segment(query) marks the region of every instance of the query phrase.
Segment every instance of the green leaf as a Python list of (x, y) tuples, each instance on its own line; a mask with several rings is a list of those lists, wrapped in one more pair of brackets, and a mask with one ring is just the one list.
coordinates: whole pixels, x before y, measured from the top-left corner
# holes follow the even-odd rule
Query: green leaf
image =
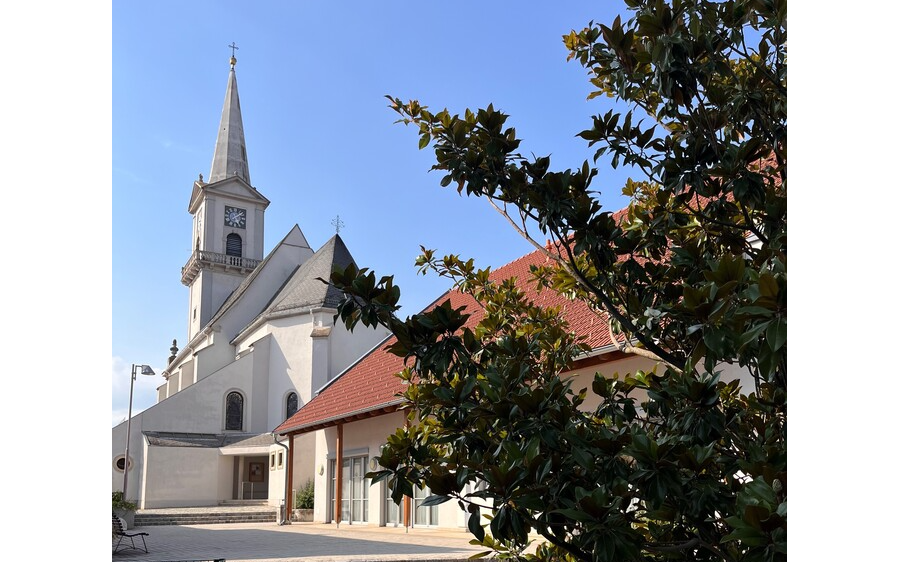
[(428, 507), (441, 504), (449, 501), (452, 497), (439, 495), (434, 494), (427, 497), (420, 505), (422, 507)]
[(480, 541), (484, 541), (485, 535), (485, 531), (480, 522), (480, 510), (476, 508), (475, 510), (471, 512), (468, 518), (467, 525), (470, 532)]
[(776, 351), (785, 345), (787, 337), (787, 331), (786, 322), (781, 318), (777, 318), (771, 322), (766, 332), (766, 339), (773, 351)]

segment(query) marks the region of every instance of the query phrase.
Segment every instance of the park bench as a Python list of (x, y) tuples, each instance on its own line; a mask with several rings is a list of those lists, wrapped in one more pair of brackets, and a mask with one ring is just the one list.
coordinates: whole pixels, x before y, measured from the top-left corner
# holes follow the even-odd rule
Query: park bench
[[(112, 519), (112, 523), (113, 539), (116, 543), (113, 551), (113, 555), (121, 549), (142, 550), (136, 544), (134, 539), (138, 536), (141, 540), (143, 545), (143, 551), (148, 554), (145, 538), (150, 535), (145, 532), (129, 533), (125, 531), (119, 518), (113, 512)], [(129, 547), (126, 542), (123, 546), (123, 541), (128, 539), (132, 545)]]

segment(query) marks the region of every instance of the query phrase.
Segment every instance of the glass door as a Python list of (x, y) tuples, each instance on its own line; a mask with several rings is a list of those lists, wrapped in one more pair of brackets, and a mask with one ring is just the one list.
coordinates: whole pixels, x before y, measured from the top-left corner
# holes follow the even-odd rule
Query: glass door
[(383, 488), (385, 492), (384, 496), (385, 500), (385, 526), (398, 526), (403, 525), (401, 504), (395, 503), (391, 497), (391, 492), (388, 480), (382, 480)]
[[(362, 456), (343, 459), (343, 468), (341, 494), (341, 522), (358, 523), (367, 522), (368, 508), (368, 481), (365, 477), (365, 471), (368, 460), (368, 456)], [(337, 471), (336, 470), (336, 460), (330, 459), (329, 466), (331, 475), (330, 496), (329, 506), (334, 520), (333, 511)]]
[(429, 487), (425, 487), (424, 489), (414, 488), (413, 507), (414, 505), (414, 525), (419, 526), (434, 526), (438, 525), (438, 505), (427, 507), (421, 507), (422, 502), (431, 494)]

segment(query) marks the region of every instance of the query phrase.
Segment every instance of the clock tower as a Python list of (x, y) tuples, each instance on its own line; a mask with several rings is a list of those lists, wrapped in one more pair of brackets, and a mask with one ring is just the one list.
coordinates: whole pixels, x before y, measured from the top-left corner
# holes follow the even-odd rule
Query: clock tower
[(210, 173), (206, 182), (201, 175), (194, 183), (188, 209), (193, 218), (192, 241), (192, 253), (182, 271), (182, 283), (190, 288), (188, 334), (189, 342), (206, 325), (229, 296), (263, 259), (264, 212), (270, 202), (251, 185), (235, 70), (236, 58), (232, 55), (225, 97)]

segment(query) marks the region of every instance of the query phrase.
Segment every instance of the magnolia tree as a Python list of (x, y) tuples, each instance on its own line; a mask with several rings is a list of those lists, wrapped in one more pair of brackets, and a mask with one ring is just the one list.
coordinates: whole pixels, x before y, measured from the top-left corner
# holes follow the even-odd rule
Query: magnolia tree
[[(532, 269), (534, 284), (590, 304), (622, 351), (647, 358), (657, 367), (616, 377), (598, 372), (589, 388), (574, 388), (564, 373), (586, 348), (555, 311), (536, 307), (512, 281), (491, 282), (488, 271), (453, 255), (440, 257), (425, 248), (417, 266), (455, 279), (457, 289), (474, 297), (485, 313), (476, 326), (466, 325), (470, 311), (445, 304), (403, 320), (397, 316), (400, 292), (391, 279), (353, 268), (335, 272), (330, 281), (347, 293), (337, 312), (347, 326), (382, 324), (397, 337), (390, 351), (405, 358), (406, 402), (412, 422), (388, 438), (372, 482), (387, 480), (395, 500), (426, 484), (432, 492), (425, 505), (455, 500), (467, 512), (472, 541), (505, 558), (553, 560), (786, 560), (787, 248), (786, 1), (627, 1), (631, 19), (591, 24), (562, 37), (570, 56), (590, 71), (593, 94), (617, 97), (628, 110), (597, 115), (580, 136), (596, 149), (595, 159), (574, 170), (552, 171), (550, 157), (524, 157), (517, 152), (520, 142), (505, 115), (490, 107), (458, 115), (388, 96), (401, 121), (418, 128), (420, 148), (433, 146), (443, 185), (486, 201), (550, 259), (551, 266)], [(630, 166), (641, 174), (623, 187), (631, 202), (621, 214), (601, 208), (594, 185), (598, 162)], [(755, 383), (749, 388), (719, 378), (722, 365), (740, 366)], [(600, 396), (596, 409), (583, 406), (588, 392)], [(536, 534), (543, 540), (527, 548)]]

